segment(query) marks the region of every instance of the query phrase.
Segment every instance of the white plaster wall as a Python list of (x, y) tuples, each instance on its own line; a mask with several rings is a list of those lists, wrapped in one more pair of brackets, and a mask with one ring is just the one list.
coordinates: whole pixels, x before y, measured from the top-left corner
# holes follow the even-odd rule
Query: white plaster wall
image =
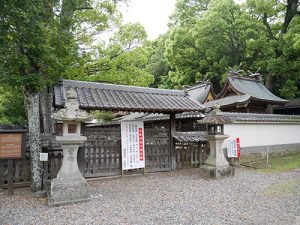
[[(240, 137), (240, 143), (241, 147), (250, 147), (259, 146), (274, 145), (289, 144), (300, 143), (300, 124), (285, 124), (277, 123), (279, 124), (263, 123), (249, 123), (245, 124), (224, 124), (224, 133), (230, 136), (229, 139)], [(227, 139), (224, 143), (223, 148), (227, 148)]]

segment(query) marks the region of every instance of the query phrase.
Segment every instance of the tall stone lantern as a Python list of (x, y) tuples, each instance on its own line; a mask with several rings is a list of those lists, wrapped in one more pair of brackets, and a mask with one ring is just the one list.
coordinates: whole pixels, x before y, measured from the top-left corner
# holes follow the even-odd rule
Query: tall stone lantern
[(202, 166), (200, 166), (200, 173), (203, 177), (216, 179), (225, 176), (230, 176), (234, 175), (234, 167), (230, 166), (224, 155), (223, 147), (224, 140), (230, 137), (224, 134), (224, 124), (232, 122), (227, 118), (222, 116), (222, 113), (219, 106), (215, 105), (213, 110), (209, 115), (209, 116), (197, 122), (203, 124), (207, 124), (207, 130), (208, 134), (207, 139), (209, 143), (210, 148), (210, 152), (209, 156)]
[(48, 200), (49, 206), (56, 206), (71, 203), (90, 200), (90, 197), (88, 185), (81, 173), (78, 167), (77, 158), (77, 154), (79, 147), (83, 145), (87, 138), (81, 135), (81, 122), (92, 120), (89, 114), (83, 110), (79, 109), (79, 104), (77, 98), (77, 94), (75, 90), (71, 89), (66, 93), (67, 99), (64, 107), (52, 115), (53, 119), (63, 123), (63, 131), (62, 136), (56, 136), (56, 140), (61, 146), (63, 150), (63, 163), (55, 179), (51, 180), (51, 186)]

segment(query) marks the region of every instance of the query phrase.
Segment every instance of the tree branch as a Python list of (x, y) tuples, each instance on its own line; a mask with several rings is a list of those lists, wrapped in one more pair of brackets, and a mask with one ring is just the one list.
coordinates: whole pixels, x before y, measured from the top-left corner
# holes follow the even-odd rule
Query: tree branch
[(263, 15), (263, 23), (267, 29), (267, 33), (270, 40), (273, 40), (274, 38), (271, 28), (267, 20), (268, 18), (267, 14), (265, 12)]
[(282, 35), (286, 33), (288, 29), (288, 27), (293, 18), (297, 15), (300, 15), (300, 11), (298, 11), (298, 4), (299, 4), (298, 0), (287, 0), (286, 11), (286, 12), (283, 24), (282, 23), (281, 33)]
[(78, 11), (85, 10), (89, 10), (93, 9), (93, 7), (87, 6), (85, 7), (78, 7), (73, 9), (73, 12)]

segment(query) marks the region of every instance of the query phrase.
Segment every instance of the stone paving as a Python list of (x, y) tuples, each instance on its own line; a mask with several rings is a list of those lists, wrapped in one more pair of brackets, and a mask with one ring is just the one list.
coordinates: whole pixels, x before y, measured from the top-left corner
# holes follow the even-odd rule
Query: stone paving
[[(300, 224), (300, 170), (283, 173), (263, 173), (253, 170), (237, 167), (235, 176), (218, 180), (204, 180), (199, 175), (199, 169), (183, 170), (175, 172), (168, 172), (118, 178), (89, 181), (90, 188), (93, 195), (93, 201), (64, 206), (48, 208), (47, 199), (38, 199), (33, 197), (29, 188), (20, 188), (15, 190), (15, 194), (11, 197), (6, 195), (6, 190), (0, 190), (0, 224), (120, 224), (210, 224), (214, 225), (233, 224), (243, 224), (247, 225), (256, 224), (288, 225)], [(294, 184), (289, 186), (280, 184)], [(282, 188), (273, 189), (277, 186)]]

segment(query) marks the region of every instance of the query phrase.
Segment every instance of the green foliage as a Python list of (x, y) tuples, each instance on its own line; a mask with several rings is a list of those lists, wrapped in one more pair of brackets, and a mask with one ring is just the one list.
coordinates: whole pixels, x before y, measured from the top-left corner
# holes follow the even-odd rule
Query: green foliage
[(280, 91), (281, 96), (285, 97), (287, 99), (291, 99), (295, 97), (296, 95), (297, 90), (297, 86), (296, 86), (294, 81), (288, 79), (286, 82), (279, 91)]
[(120, 14), (117, 12), (116, 3), (120, 1), (102, 0), (95, 1), (87, 0), (82, 0), (74, 1), (66, 0), (60, 1), (56, 0), (34, 1), (27, 0), (23, 1), (5, 0), (0, 2), (0, 81), (10, 85), (23, 87), (26, 92), (38, 92), (45, 86), (54, 82), (61, 77), (68, 77), (80, 67), (80, 61), (90, 53), (84, 53), (85, 46), (92, 46), (98, 34), (112, 25), (119, 22)]
[(26, 123), (26, 116), (24, 103), (24, 99), (21, 91), (17, 88), (6, 88), (2, 87), (1, 89), (0, 87), (0, 124), (4, 124), (25, 125)]
[(104, 111), (96, 110), (92, 112), (91, 113), (95, 119), (106, 122), (112, 121), (115, 117), (113, 113), (109, 111)]
[(119, 29), (111, 39), (107, 47), (104, 45), (99, 45), (94, 56), (98, 58), (90, 63), (85, 64), (85, 70), (88, 75), (84, 75), (81, 79), (91, 81), (105, 82), (119, 84), (142, 86), (148, 86), (155, 81), (152, 75), (146, 69), (149, 59), (149, 52), (147, 48), (141, 46), (146, 43), (146, 33), (143, 27), (139, 24), (124, 24)]
[(150, 86), (154, 87), (158, 87), (163, 82), (160, 80), (166, 78), (170, 69), (171, 69), (167, 62), (166, 58), (165, 58), (164, 54), (166, 50), (165, 46), (165, 42), (167, 35), (162, 35), (157, 39), (150, 43), (149, 42), (147, 47), (149, 50), (150, 55), (149, 60), (147, 67), (147, 71), (154, 76), (155, 82)]
[[(271, 77), (274, 81), (275, 93), (284, 97), (289, 98), (293, 97), (299, 88), (300, 64), (300, 50), (300, 17), (294, 12), (289, 14), (292, 19), (286, 22), (287, 7), (278, 1), (272, 0), (265, 1), (259, 0), (249, 0), (244, 4), (240, 5), (231, 0), (214, 0), (210, 1), (200, 0), (177, 0), (176, 8), (175, 12), (172, 16), (170, 30), (165, 40), (165, 52), (164, 54), (167, 64), (170, 68), (167, 76), (161, 75), (162, 86), (172, 88), (181, 88), (186, 85), (191, 85), (200, 80), (205, 79), (211, 79), (214, 84), (216, 90), (219, 90), (218, 84), (222, 83), (229, 67), (237, 67), (247, 71), (255, 71), (260, 67), (260, 73), (263, 74), (265, 81)], [(288, 27), (285, 32), (284, 26)], [(296, 1), (289, 1), (290, 4)]]
[(53, 76), (58, 75), (61, 68), (60, 63), (57, 59), (55, 52), (57, 51), (52, 45), (52, 39), (56, 39), (57, 35), (50, 27), (55, 26), (55, 21), (53, 20), (52, 10), (51, 8), (58, 2), (49, 0), (47, 1), (39, 1), (35, 2), (31, 1), (1, 1), (0, 6), (0, 73), (1, 82), (14, 86), (24, 87), (27, 92), (38, 92), (41, 88), (43, 86), (47, 84), (47, 80), (42, 78), (43, 74), (48, 74), (50, 71), (53, 72)]

